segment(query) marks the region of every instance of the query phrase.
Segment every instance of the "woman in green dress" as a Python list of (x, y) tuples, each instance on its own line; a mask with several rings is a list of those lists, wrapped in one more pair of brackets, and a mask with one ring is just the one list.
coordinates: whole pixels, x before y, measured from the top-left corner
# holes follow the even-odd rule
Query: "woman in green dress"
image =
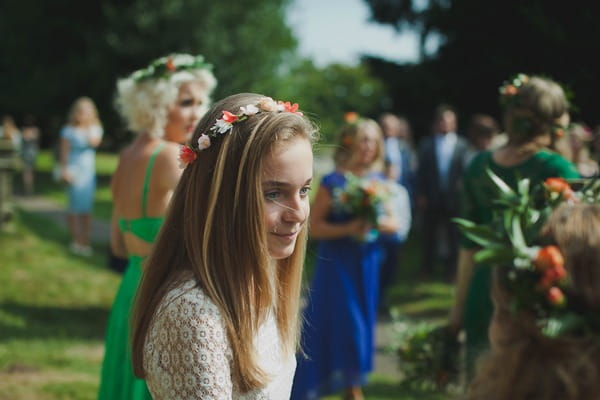
[[(462, 217), (480, 224), (491, 221), (498, 190), (485, 170), (490, 170), (516, 190), (520, 178), (529, 178), (533, 185), (550, 177), (579, 178), (577, 169), (571, 162), (551, 150), (556, 137), (563, 134), (569, 121), (568, 102), (561, 86), (555, 82), (545, 78), (520, 74), (501, 88), (501, 101), (504, 111), (504, 122), (508, 140), (507, 144), (493, 151), (482, 152), (473, 159), (465, 172), (462, 200)], [(491, 268), (474, 264), (474, 255), (479, 249), (474, 243), (463, 237), (458, 258), (458, 271), (454, 306), (451, 311), (449, 321), (450, 331), (457, 333), (463, 326), (466, 334), (467, 374), (472, 377), (476, 359), (488, 346), (488, 330), (493, 310), (491, 298)]]
[(120, 154), (118, 166), (112, 178), (113, 212), (111, 224), (111, 248), (114, 255), (128, 259), (128, 265), (114, 301), (108, 324), (99, 395), (99, 399), (125, 399), (129, 400), (152, 399), (144, 381), (136, 378), (133, 373), (129, 340), (130, 311), (141, 275), (143, 261), (149, 253), (161, 225), (171, 196), (181, 174), (178, 162), (179, 144), (187, 142), (198, 122), (208, 109), (210, 101), (210, 95), (216, 84), (216, 80), (202, 57), (183, 54), (175, 54), (155, 60), (149, 67), (135, 72), (118, 82), (117, 104), (121, 113), (136, 137)]

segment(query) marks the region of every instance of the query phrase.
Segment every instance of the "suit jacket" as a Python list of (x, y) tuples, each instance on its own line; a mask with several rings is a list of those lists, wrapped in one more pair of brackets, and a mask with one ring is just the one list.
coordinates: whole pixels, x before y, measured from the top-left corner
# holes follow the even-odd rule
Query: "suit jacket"
[(427, 208), (437, 210), (451, 216), (458, 216), (460, 209), (460, 198), (461, 194), (463, 173), (466, 166), (468, 151), (468, 142), (461, 136), (457, 134), (457, 139), (451, 159), (448, 174), (447, 186), (443, 189), (439, 174), (438, 162), (435, 149), (435, 142), (433, 134), (422, 139), (419, 148), (419, 166), (417, 172), (417, 194), (426, 198), (427, 202)]

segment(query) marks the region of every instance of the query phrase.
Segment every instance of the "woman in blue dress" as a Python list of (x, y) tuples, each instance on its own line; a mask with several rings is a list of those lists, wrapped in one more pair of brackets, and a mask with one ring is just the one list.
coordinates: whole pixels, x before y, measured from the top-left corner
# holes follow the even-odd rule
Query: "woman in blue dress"
[(353, 215), (337, 207), (340, 194), (346, 185), (349, 174), (367, 180), (383, 181), (382, 169), (384, 153), (382, 132), (374, 120), (360, 119), (342, 128), (340, 136), (340, 144), (334, 156), (336, 167), (335, 171), (323, 177), (312, 206), (310, 224), (310, 236), (319, 241), (315, 273), (307, 297), (307, 303), (304, 313), (305, 322), (302, 332), (301, 345), (304, 355), (299, 357), (292, 393), (292, 399), (308, 399), (343, 390), (348, 399), (363, 399), (361, 387), (366, 381), (367, 374), (373, 369), (374, 339), (377, 309), (380, 264), (382, 259), (382, 247), (377, 237), (378, 233), (393, 233), (397, 227), (396, 218), (384, 212), (378, 219), (377, 226), (372, 226), (367, 219)]
[(94, 102), (89, 97), (81, 97), (75, 101), (69, 112), (67, 124), (61, 129), (60, 156), (60, 177), (68, 186), (68, 223), (72, 238), (70, 249), (73, 253), (85, 256), (93, 254), (90, 245), (91, 213), (96, 187), (95, 158), (95, 150), (101, 143), (103, 131)]

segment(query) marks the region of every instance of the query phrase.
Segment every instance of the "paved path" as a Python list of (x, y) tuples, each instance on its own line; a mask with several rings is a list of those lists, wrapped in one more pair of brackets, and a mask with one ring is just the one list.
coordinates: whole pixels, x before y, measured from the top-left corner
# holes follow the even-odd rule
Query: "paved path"
[[(375, 373), (378, 375), (388, 377), (392, 379), (398, 378), (397, 359), (394, 355), (387, 354), (386, 349), (391, 342), (392, 334), (391, 322), (382, 320), (377, 323), (376, 337), (377, 349), (375, 360)], [(42, 216), (67, 229), (66, 220), (66, 214), (64, 208), (54, 202), (43, 197), (33, 196), (15, 196), (13, 199), (16, 207), (24, 210)], [(110, 230), (109, 222), (95, 219), (92, 222), (92, 230), (91, 235), (93, 243), (108, 243)]]

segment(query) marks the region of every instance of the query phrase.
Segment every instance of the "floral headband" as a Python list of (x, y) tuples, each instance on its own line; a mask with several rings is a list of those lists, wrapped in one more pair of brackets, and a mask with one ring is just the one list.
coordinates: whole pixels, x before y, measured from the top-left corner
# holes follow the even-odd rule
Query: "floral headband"
[(199, 152), (204, 150), (211, 146), (211, 138), (215, 138), (223, 135), (229, 132), (235, 124), (242, 122), (254, 115), (263, 112), (288, 112), (303, 116), (302, 112), (298, 111), (299, 107), (297, 103), (292, 104), (288, 101), (276, 101), (269, 97), (262, 97), (257, 104), (250, 104), (240, 107), (240, 111), (237, 115), (223, 109), (221, 118), (216, 120), (215, 124), (210, 128), (208, 133), (201, 134), (197, 141), (197, 149), (189, 145), (181, 145), (180, 150), (179, 159), (181, 168), (185, 168), (189, 164), (195, 161)]
[(529, 76), (523, 73), (519, 73), (513, 78), (506, 82), (499, 88), (500, 98), (500, 102), (503, 106), (514, 105), (518, 105), (518, 96), (519, 90), (523, 85), (529, 81)]
[[(488, 174), (499, 189), (500, 195), (496, 203), (503, 209), (491, 225), (478, 224), (462, 219), (454, 219), (465, 235), (483, 248), (475, 256), (475, 262), (504, 267), (504, 285), (512, 294), (513, 310), (527, 310), (535, 315), (537, 324), (545, 336), (554, 337), (573, 332), (588, 331), (594, 327), (598, 327), (598, 321), (589, 318), (589, 314), (584, 313), (571, 304), (567, 295), (568, 280), (563, 257), (558, 247), (553, 245), (541, 246), (533, 245), (538, 241), (539, 231), (552, 211), (562, 203), (600, 203), (600, 181), (593, 180), (586, 184), (578, 191), (573, 190), (567, 181), (561, 178), (548, 178), (543, 185), (536, 187), (530, 192), (530, 181), (526, 178), (521, 180), (517, 191), (513, 191), (508, 185), (488, 169)], [(540, 195), (545, 199), (542, 204), (534, 199)]]
[(204, 57), (200, 55), (193, 56), (188, 54), (174, 54), (169, 56), (160, 58), (152, 62), (148, 67), (135, 71), (132, 75), (132, 79), (137, 82), (139, 82), (151, 79), (160, 79), (167, 78), (172, 74), (179, 71), (190, 70), (212, 69), (212, 65), (204, 61)]

